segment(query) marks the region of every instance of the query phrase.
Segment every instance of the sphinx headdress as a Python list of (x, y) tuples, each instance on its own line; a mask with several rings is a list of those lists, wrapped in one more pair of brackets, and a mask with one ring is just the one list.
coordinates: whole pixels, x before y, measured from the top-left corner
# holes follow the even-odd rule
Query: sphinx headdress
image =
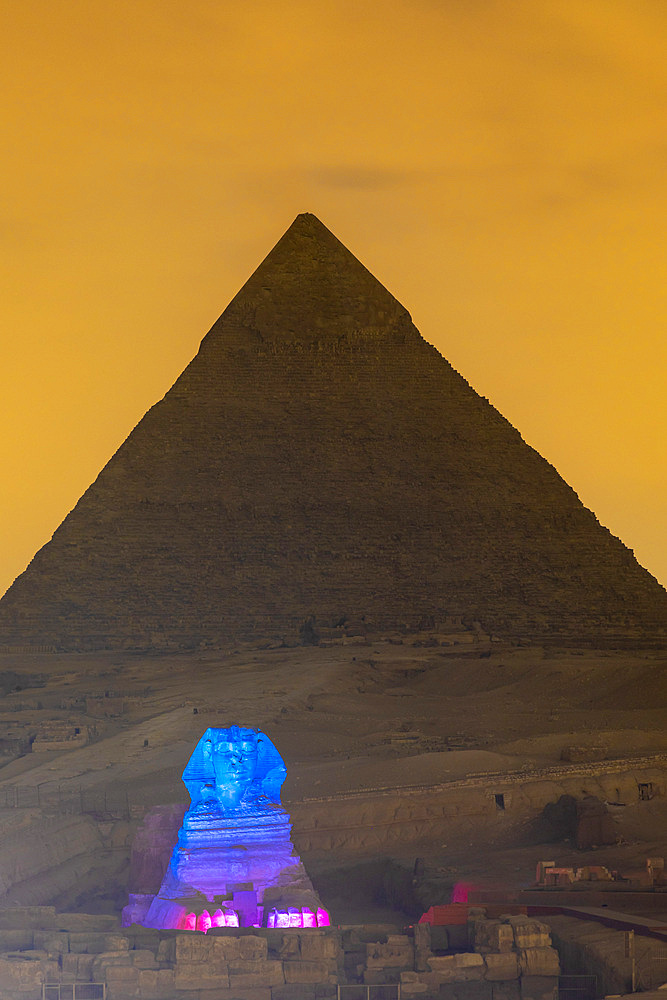
[(213, 760), (214, 748), (219, 743), (237, 744), (241, 746), (250, 742), (257, 746), (257, 763), (253, 780), (246, 794), (246, 798), (255, 799), (264, 797), (274, 804), (280, 804), (280, 789), (286, 777), (286, 770), (283, 759), (268, 736), (258, 729), (235, 726), (227, 728), (208, 728), (198, 742), (184, 770), (182, 777), (194, 805), (199, 800), (202, 787), (208, 785), (215, 786), (216, 774)]

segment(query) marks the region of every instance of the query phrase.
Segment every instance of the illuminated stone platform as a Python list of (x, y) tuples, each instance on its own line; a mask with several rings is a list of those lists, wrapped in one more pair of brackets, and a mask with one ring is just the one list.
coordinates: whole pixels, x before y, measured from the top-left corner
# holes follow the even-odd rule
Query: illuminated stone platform
[(226, 729), (208, 728), (200, 739), (182, 776), (191, 799), (159, 891), (155, 896), (132, 896), (123, 913), (123, 925), (138, 923), (148, 927), (207, 931), (212, 927), (327, 927), (330, 916), (321, 904), (291, 840), (291, 819), (280, 803), (280, 790), (286, 776), (284, 761), (269, 738), (259, 730), (233, 726)]

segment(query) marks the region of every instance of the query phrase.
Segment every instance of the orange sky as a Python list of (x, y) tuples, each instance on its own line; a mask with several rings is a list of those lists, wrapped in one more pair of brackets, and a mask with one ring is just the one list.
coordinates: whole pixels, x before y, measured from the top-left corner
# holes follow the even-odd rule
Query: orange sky
[(1, 371), (0, 594), (25, 567), (149, 406), (162, 396), (194, 354), (204, 333), (298, 212), (313, 211), (408, 308), (421, 332), (558, 470), (584, 501), (664, 585), (667, 581), (665, 449), (667, 124), (666, 5), (662, 0), (251, 0), (2, 0), (0, 79), (3, 147), (0, 228), (3, 290), (0, 297)]

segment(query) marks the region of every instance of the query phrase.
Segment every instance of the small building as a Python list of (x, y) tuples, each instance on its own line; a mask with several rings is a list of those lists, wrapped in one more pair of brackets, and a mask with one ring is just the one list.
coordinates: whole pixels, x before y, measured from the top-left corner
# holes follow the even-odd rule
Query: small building
[(67, 720), (49, 720), (39, 725), (37, 734), (32, 744), (32, 753), (69, 750), (84, 746), (89, 742), (89, 732), (87, 727), (79, 725)]

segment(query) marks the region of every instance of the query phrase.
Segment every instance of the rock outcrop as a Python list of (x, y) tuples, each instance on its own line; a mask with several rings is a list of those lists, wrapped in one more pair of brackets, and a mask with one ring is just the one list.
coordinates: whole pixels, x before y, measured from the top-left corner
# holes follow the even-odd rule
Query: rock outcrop
[(196, 356), (164, 398), (151, 408), (55, 533), (0, 602), (0, 646), (48, 645), (63, 650), (215, 647), (237, 637), (296, 639), (308, 620), (330, 627), (350, 616), (371, 628), (417, 627), (460, 614), (491, 632), (511, 636), (643, 643), (665, 635), (667, 594), (619, 540), (602, 527), (550, 464), (421, 337), (404, 308), (313, 215), (304, 214), (296, 220), (206, 335)]

